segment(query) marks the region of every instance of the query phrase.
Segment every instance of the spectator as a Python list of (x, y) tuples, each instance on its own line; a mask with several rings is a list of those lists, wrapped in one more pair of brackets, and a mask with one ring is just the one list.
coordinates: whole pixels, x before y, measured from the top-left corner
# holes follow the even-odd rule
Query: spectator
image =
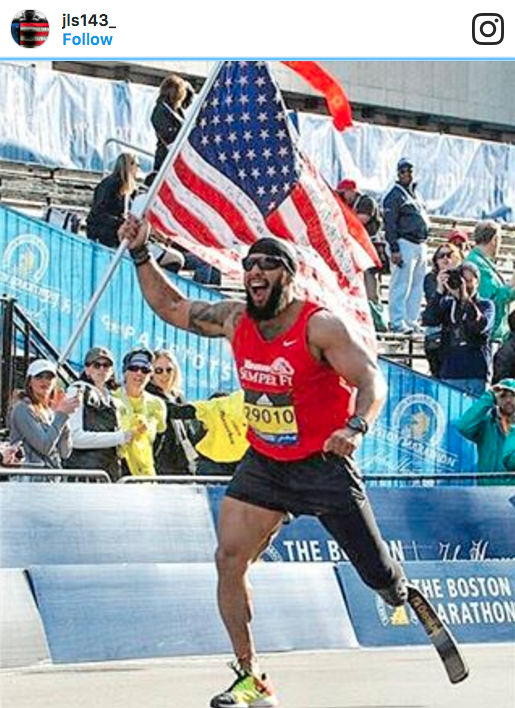
[(164, 432), (166, 428), (166, 408), (164, 402), (158, 397), (148, 393), (145, 389), (149, 382), (152, 373), (153, 355), (149, 350), (142, 348), (129, 351), (123, 359), (124, 389), (115, 394), (121, 401), (120, 412), (121, 426), (123, 431), (135, 431), (134, 437), (122, 446), (121, 454), (128, 471), (133, 475), (156, 475), (153, 445), (157, 435)]
[(382, 222), (378, 205), (372, 197), (357, 190), (357, 186), (355, 180), (345, 179), (339, 183), (336, 191), (348, 207), (353, 211), (368, 233), (376, 251), (378, 258), (381, 262), (382, 267), (373, 267), (365, 271), (364, 276), (367, 295), (370, 305), (376, 331), (386, 331), (387, 327), (386, 318), (380, 298), (380, 278), (382, 273), (388, 270), (389, 266), (385, 243), (379, 234)]
[(494, 369), (493, 382), (494, 384), (505, 378), (515, 378), (515, 310), (508, 316), (508, 322), (510, 333), (509, 337), (497, 352), (494, 358)]
[(0, 466), (19, 466), (24, 462), (25, 458), (23, 447), (20, 443), (15, 445), (5, 442), (0, 442)]
[(447, 242), (454, 245), (459, 249), (464, 259), (470, 250), (470, 241), (468, 236), (466, 232), (459, 230), (452, 230), (447, 236)]
[(154, 445), (154, 456), (156, 463), (157, 473), (161, 475), (186, 474), (195, 474), (197, 455), (194, 446), (197, 435), (194, 426), (188, 421), (179, 420), (171, 414), (175, 405), (185, 403), (182, 392), (182, 375), (177, 361), (174, 355), (169, 350), (156, 350), (154, 354), (154, 364), (152, 378), (146, 389), (152, 394), (162, 399), (166, 405), (167, 411), (167, 424), (165, 432), (157, 436)]
[(398, 180), (384, 198), (385, 237), (390, 251), (391, 277), (389, 296), (390, 327), (393, 332), (408, 333), (421, 330), (418, 324), (423, 292), (423, 283), (426, 270), (427, 254), (428, 222), (424, 207), (416, 192), (416, 185), (413, 179), (413, 164), (404, 157), (397, 165)]
[(25, 389), (21, 399), (13, 406), (10, 417), (10, 441), (14, 444), (23, 444), (26, 463), (50, 468), (61, 468), (63, 460), (70, 456), (72, 449), (69, 418), (81, 403), (78, 395), (68, 398), (63, 397), (56, 403), (57, 370), (52, 362), (42, 359), (37, 359), (31, 363), (27, 370)]
[[(511, 434), (515, 420), (515, 379), (503, 379), (490, 390), (486, 392), (476, 401), (465, 412), (455, 425), (462, 435), (476, 444), (478, 455), (478, 472), (482, 473), (506, 471), (503, 457), (507, 457), (510, 465), (512, 461), (512, 447), (506, 448), (507, 439), (510, 438), (510, 444), (514, 443)], [(495, 484), (504, 482), (496, 480), (482, 480), (480, 484)]]
[(213, 394), (208, 401), (198, 401), (194, 403), (174, 406), (171, 413), (174, 417), (184, 419), (195, 419), (201, 422), (205, 434), (196, 445), (199, 456), (197, 463), (197, 471), (199, 475), (219, 475), (232, 476), (238, 463), (243, 457), (248, 448), (247, 435), (247, 421), (245, 415), (243, 390), (228, 394), (220, 392)]
[(514, 272), (508, 285), (495, 265), (500, 250), (502, 237), (500, 227), (496, 222), (489, 220), (480, 222), (476, 226), (474, 232), (474, 238), (476, 245), (467, 257), (466, 262), (474, 263), (479, 269), (481, 276), (480, 288), (479, 293), (481, 297), (492, 300), (495, 305), (495, 323), (491, 339), (497, 348), (508, 339), (510, 333), (508, 323), (508, 317), (511, 302), (515, 301), (515, 274)]
[(157, 142), (153, 170), (158, 173), (167, 155), (169, 146), (174, 142), (184, 121), (184, 110), (187, 106), (189, 98), (192, 94), (192, 88), (183, 78), (175, 74), (171, 74), (162, 81), (156, 103), (151, 116), (151, 122), (156, 134)]
[(79, 380), (70, 386), (67, 396), (72, 397), (80, 391), (82, 395), (82, 403), (70, 417), (73, 451), (66, 464), (67, 468), (104, 470), (114, 483), (121, 477), (121, 465), (118, 451), (120, 446), (131, 441), (135, 434), (134, 430), (121, 431), (116, 402), (111, 393), (118, 388), (114, 375), (114, 358), (110, 351), (103, 347), (94, 347), (86, 353), (84, 368)]
[(437, 277), (436, 295), (429, 303), (424, 313), (423, 323), (427, 326), (442, 326), (442, 341), (439, 354), (439, 378), (473, 395), (480, 395), (491, 378), (492, 372), (492, 354), (489, 340), (495, 318), (495, 307), (492, 301), (478, 297), (479, 279), (479, 271), (473, 264), (465, 262), (460, 268), (440, 271)]
[(119, 244), (117, 236), (117, 230), (123, 222), (124, 215), (128, 210), (130, 202), (136, 191), (136, 179), (139, 163), (135, 155), (131, 153), (123, 153), (117, 158), (113, 172), (102, 180), (95, 188), (92, 207), (87, 217), (87, 234), (89, 239), (115, 249)]
[[(432, 270), (424, 277), (424, 291), (426, 304), (430, 305), (435, 297), (439, 297), (437, 290), (437, 279), (440, 272), (459, 267), (463, 259), (460, 251), (453, 244), (443, 244), (438, 247), (432, 257)], [(442, 338), (440, 325), (426, 327), (424, 343), (425, 354), (429, 364), (431, 375), (437, 378), (439, 377), (440, 354), (441, 342)]]

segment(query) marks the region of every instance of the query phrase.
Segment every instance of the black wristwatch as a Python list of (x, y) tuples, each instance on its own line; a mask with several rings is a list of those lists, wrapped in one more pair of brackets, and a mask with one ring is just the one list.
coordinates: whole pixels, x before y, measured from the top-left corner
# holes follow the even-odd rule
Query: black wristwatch
[(369, 426), (365, 418), (358, 415), (353, 416), (347, 421), (346, 426), (353, 430), (362, 433), (364, 436), (368, 432)]

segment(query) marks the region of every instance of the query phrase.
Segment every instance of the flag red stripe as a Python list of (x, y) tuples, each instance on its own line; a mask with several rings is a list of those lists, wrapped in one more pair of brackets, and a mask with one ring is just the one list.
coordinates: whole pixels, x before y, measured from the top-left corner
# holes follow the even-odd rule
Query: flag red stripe
[(174, 163), (174, 168), (177, 175), (186, 188), (214, 209), (227, 223), (238, 239), (244, 243), (249, 244), (253, 243), (257, 238), (250, 228), (239, 210), (218, 190), (209, 183), (204, 180), (188, 166), (180, 154)]
[(352, 126), (352, 112), (350, 104), (346, 95), (343, 89), (333, 77), (316, 62), (312, 61), (283, 61), (282, 63), (286, 65), (306, 80), (307, 83), (325, 96), (329, 110), (333, 118), (336, 129), (342, 131), (347, 127)]
[(208, 246), (224, 247), (216, 237), (214, 233), (199, 219), (181, 204), (176, 199), (171, 189), (165, 181), (160, 188), (158, 193), (159, 197), (163, 203), (169, 210), (177, 222), (189, 233), (203, 245)]
[(322, 257), (343, 283), (348, 283), (348, 279), (342, 271), (334, 257), (322, 225), (317, 211), (301, 184), (297, 184), (292, 191), (290, 196), (302, 219), (306, 225), (309, 240), (312, 246)]
[(295, 243), (297, 239), (295, 237), (289, 229), (280, 213), (276, 210), (269, 215), (265, 220), (269, 230), (277, 236), (284, 239)]
[(348, 229), (349, 233), (355, 241), (357, 241), (360, 245), (367, 253), (374, 262), (377, 267), (381, 267), (381, 263), (378, 257), (377, 253), (363, 224), (357, 217), (355, 213), (341, 198), (336, 192), (334, 195), (337, 202), (343, 213)]
[(149, 211), (146, 213), (146, 217), (152, 228), (160, 234), (167, 236), (172, 237), (176, 235), (157, 215), (154, 211)]

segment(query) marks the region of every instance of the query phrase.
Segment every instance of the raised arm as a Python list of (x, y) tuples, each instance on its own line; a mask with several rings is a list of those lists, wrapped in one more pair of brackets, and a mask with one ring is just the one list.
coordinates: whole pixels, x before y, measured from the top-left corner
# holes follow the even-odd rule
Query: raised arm
[(207, 301), (197, 301), (189, 299), (170, 281), (148, 253), (147, 246), (149, 225), (130, 215), (118, 231), (120, 240), (127, 240), (129, 249), (137, 267), (138, 278), (144, 296), (150, 307), (165, 321), (181, 329), (203, 336), (232, 338), (235, 324), (245, 309), (245, 303), (235, 300), (226, 300), (214, 303)]
[[(326, 311), (314, 315), (309, 322), (308, 333), (309, 345), (315, 356), (325, 361), (351, 385), (357, 388), (355, 415), (364, 419), (369, 427), (373, 424), (380, 412), (386, 396), (386, 384), (374, 354), (369, 351), (353, 336), (343, 321)], [(334, 433), (326, 442), (325, 449), (341, 455), (351, 455), (361, 442), (362, 433), (345, 428)]]

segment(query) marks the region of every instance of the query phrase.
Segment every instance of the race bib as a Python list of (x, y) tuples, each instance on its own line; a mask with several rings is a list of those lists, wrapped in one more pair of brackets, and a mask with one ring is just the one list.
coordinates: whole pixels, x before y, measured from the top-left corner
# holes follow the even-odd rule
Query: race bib
[(245, 399), (244, 408), (249, 428), (253, 431), (255, 435), (270, 444), (279, 445), (293, 445), (298, 443), (298, 427), (291, 394), (275, 394), (245, 391)]

